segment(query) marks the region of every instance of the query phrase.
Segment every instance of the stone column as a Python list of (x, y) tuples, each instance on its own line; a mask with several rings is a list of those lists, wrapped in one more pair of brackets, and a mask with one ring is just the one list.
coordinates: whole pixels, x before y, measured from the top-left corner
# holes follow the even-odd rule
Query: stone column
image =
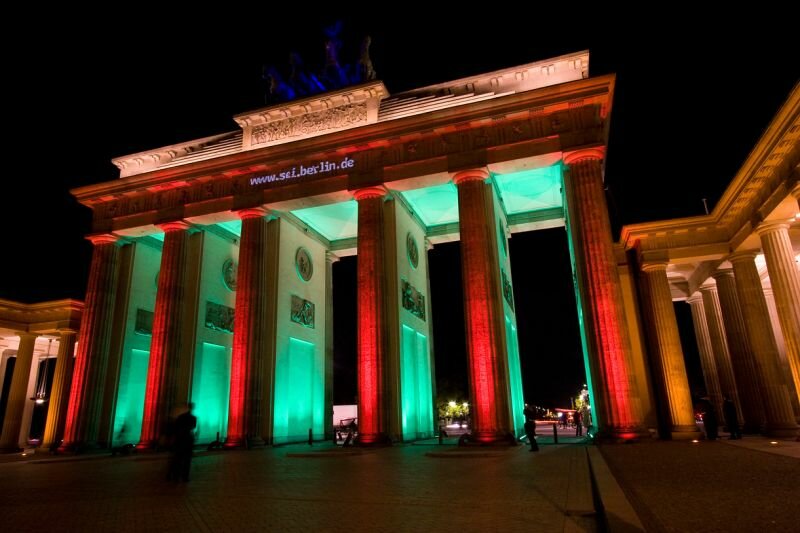
[(472, 428), (471, 435), (476, 442), (502, 442), (512, 435), (513, 425), (509, 419), (509, 404), (507, 396), (509, 389), (508, 375), (505, 364), (506, 357), (503, 338), (504, 332), (499, 330), (502, 318), (502, 302), (498, 288), (499, 268), (493, 246), (496, 224), (493, 212), (493, 200), (490, 186), (485, 181), (490, 177), (486, 170), (479, 169), (460, 172), (453, 179), (458, 189), (462, 276), (463, 281), (466, 340), (470, 387)]
[(704, 284), (700, 287), (714, 358), (717, 370), (717, 374), (722, 395), (732, 401), (736, 407), (738, 420), (743, 421), (744, 417), (740, 405), (740, 401), (728, 346), (720, 303), (716, 285), (712, 282)]
[(790, 365), (795, 390), (800, 391), (800, 274), (788, 232), (789, 224), (782, 222), (776, 223), (762, 223), (756, 230), (760, 238), (767, 266), (781, 328), (786, 346), (786, 357)]
[(740, 306), (734, 277), (732, 269), (721, 269), (713, 275), (717, 285), (720, 303), (732, 366), (735, 377), (740, 406), (743, 414), (743, 427), (745, 433), (757, 433), (762, 430), (764, 422), (764, 408), (759, 384), (756, 377), (755, 358), (751, 347)]
[(789, 392), (795, 419), (800, 423), (800, 398), (795, 387), (789, 362), (787, 358), (786, 345), (781, 329), (775, 300), (772, 287), (764, 287), (764, 292), (767, 305), (769, 310), (770, 320), (773, 330), (773, 334), (776, 342), (783, 377), (787, 386)]
[(386, 192), (383, 188), (373, 187), (355, 191), (354, 196), (358, 203), (357, 271), (358, 331), (357, 347), (358, 371), (358, 442), (362, 445), (370, 445), (385, 442), (388, 438), (388, 425), (387, 398), (383, 388), (386, 354), (384, 299), (383, 293), (385, 272), (384, 255), (384, 227), (383, 204)]
[(224, 447), (229, 448), (245, 447), (251, 444), (259, 444), (263, 432), (260, 427), (263, 385), (259, 378), (263, 373), (263, 368), (268, 341), (265, 334), (268, 291), (267, 286), (267, 267), (266, 256), (268, 239), (267, 235), (268, 211), (262, 208), (252, 208), (236, 212), (242, 221), (236, 292), (228, 428)]
[(733, 266), (737, 291), (748, 337), (755, 359), (756, 378), (762, 398), (766, 423), (765, 434), (775, 437), (784, 437), (797, 436), (798, 430), (785, 381), (781, 377), (777, 348), (769, 318), (768, 310), (755, 261), (755, 253), (743, 252), (734, 254), (729, 259)]
[(151, 450), (156, 448), (174, 404), (177, 385), (177, 375), (180, 365), (181, 341), (184, 312), (185, 274), (187, 246), (190, 226), (182, 220), (159, 225), (165, 234), (160, 266), (153, 322), (153, 327), (140, 441), (136, 447), (141, 450)]
[(682, 349), (669, 284), (666, 273), (667, 263), (655, 263), (642, 265), (643, 277), (642, 281), (646, 283), (647, 303), (650, 307), (648, 317), (651, 321), (650, 328), (651, 335), (652, 359), (660, 376), (656, 381), (661, 392), (662, 404), (669, 415), (669, 429), (673, 439), (692, 439), (698, 436), (699, 430), (695, 422), (694, 413)]
[(798, 205), (798, 213), (800, 213), (800, 183), (797, 183), (792, 191), (792, 194), (797, 201)]
[(49, 401), (44, 435), (41, 448), (45, 450), (57, 447), (60, 443), (63, 433), (72, 377), (76, 337), (77, 331), (66, 329), (60, 331), (59, 347)]
[(28, 397), (28, 389), (35, 343), (37, 335), (25, 332), (16, 332), (20, 339), (6, 406), (6, 410), (0, 437), (0, 452), (15, 452), (20, 450), (20, 437), (23, 414)]
[(326, 252), (325, 289), (325, 415), (324, 428), (326, 440), (333, 439), (335, 435), (333, 425), (333, 397), (334, 375), (334, 340), (333, 307), (332, 264), (340, 259), (330, 252)]
[(589, 149), (567, 154), (564, 158), (567, 167), (564, 181), (570, 243), (576, 270), (577, 291), (588, 355), (590, 376), (595, 404), (593, 408), (600, 438), (629, 440), (648, 434), (643, 425), (640, 402), (633, 378), (632, 350), (626, 327), (621, 285), (613, 248), (611, 229), (603, 187), (602, 160), (604, 153), (601, 149)]
[(107, 366), (109, 357), (117, 283), (119, 254), (118, 249), (118, 238), (112, 235), (90, 236), (94, 248), (79, 335), (80, 340), (75, 358), (63, 439), (58, 451), (79, 451), (97, 444)]
[(718, 373), (705, 310), (702, 295), (698, 292), (687, 299), (691, 309), (695, 334), (699, 351), (706, 390), (715, 409), (719, 421), (724, 420), (722, 409), (722, 403), (723, 397), (718, 377)]

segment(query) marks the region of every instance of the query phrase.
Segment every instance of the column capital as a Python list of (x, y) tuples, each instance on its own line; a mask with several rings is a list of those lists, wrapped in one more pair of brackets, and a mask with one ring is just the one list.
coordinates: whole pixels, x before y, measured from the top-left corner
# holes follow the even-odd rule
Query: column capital
[(603, 160), (605, 157), (605, 147), (599, 145), (598, 147), (586, 148), (563, 153), (562, 158), (565, 164), (570, 165), (585, 160)]
[(471, 169), (459, 171), (453, 174), (453, 183), (457, 186), (463, 182), (472, 181), (486, 181), (491, 176), (486, 168), (477, 168), (475, 169)]
[(181, 220), (177, 221), (171, 221), (155, 225), (166, 233), (172, 231), (186, 231), (190, 230), (193, 226), (187, 222)]
[(326, 251), (325, 254), (325, 258), (327, 263), (334, 263), (339, 261), (340, 257), (330, 251)]
[(371, 187), (367, 187), (351, 191), (353, 196), (356, 201), (360, 201), (365, 199), (374, 198), (381, 198), (386, 196), (389, 192), (382, 186), (375, 186)]
[(23, 338), (31, 338), (35, 339), (39, 337), (40, 335), (36, 333), (23, 331), (15, 331), (14, 334), (19, 337), (21, 342)]
[(700, 292), (696, 292), (687, 298), (686, 302), (691, 305), (693, 304), (702, 303), (702, 295)]
[(271, 213), (271, 211), (265, 207), (260, 206), (258, 207), (253, 207), (241, 209), (233, 211), (241, 220), (252, 218), (261, 218), (269, 216)]
[(666, 271), (669, 263), (665, 262), (648, 262), (641, 265), (641, 270), (648, 273), (651, 272), (662, 271)]
[(800, 182), (797, 182), (791, 192), (791, 193), (800, 203)]
[(102, 244), (111, 244), (119, 242), (121, 239), (120, 237), (112, 234), (98, 234), (86, 236), (86, 239), (90, 241), (95, 247)]
[(69, 328), (61, 328), (57, 329), (57, 333), (58, 332), (60, 336), (68, 335), (70, 334), (77, 335), (79, 331)]
[(763, 235), (775, 232), (782, 230), (788, 230), (790, 226), (790, 221), (786, 220), (780, 221), (766, 221), (761, 223), (755, 228), (755, 232), (761, 237)]
[(714, 278), (712, 277), (703, 282), (699, 287), (699, 291), (702, 293), (716, 291), (717, 289), (716, 282)]
[(758, 252), (754, 250), (745, 251), (737, 252), (728, 256), (727, 260), (732, 264), (742, 263), (749, 262), (753, 262), (758, 254)]

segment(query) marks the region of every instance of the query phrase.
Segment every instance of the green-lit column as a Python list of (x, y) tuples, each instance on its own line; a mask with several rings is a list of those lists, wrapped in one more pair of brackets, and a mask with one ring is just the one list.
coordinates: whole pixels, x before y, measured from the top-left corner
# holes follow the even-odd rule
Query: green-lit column
[(8, 395), (8, 400), (0, 438), (0, 452), (14, 452), (19, 450), (24, 442), (21, 438), (23, 413), (25, 408), (25, 404), (28, 400), (28, 392), (34, 348), (37, 335), (26, 332), (17, 332), (20, 339), (11, 384)]
[(51, 391), (44, 435), (41, 448), (47, 450), (55, 446), (59, 445), (63, 432), (73, 369), (75, 345), (77, 332), (73, 330), (60, 330), (59, 346)]
[(798, 430), (785, 382), (781, 376), (779, 359), (770, 321), (769, 314), (755, 261), (755, 252), (740, 252), (730, 256), (729, 260), (733, 266), (737, 293), (740, 302), (745, 325), (752, 350), (754, 355), (756, 376), (763, 402), (766, 422), (764, 434), (774, 437), (792, 437), (797, 435)]

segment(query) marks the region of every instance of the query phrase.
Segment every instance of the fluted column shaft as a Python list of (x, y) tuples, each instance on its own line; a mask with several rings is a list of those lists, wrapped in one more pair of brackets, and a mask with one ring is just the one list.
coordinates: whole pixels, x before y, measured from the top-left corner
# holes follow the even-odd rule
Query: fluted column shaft
[(654, 361), (660, 375), (659, 386), (665, 413), (669, 413), (669, 429), (673, 438), (694, 438), (699, 431), (695, 422), (694, 413), (683, 354), (666, 271), (667, 263), (643, 265), (643, 282), (647, 284), (646, 292), (648, 297), (651, 343)]
[(699, 351), (706, 390), (716, 412), (718, 420), (723, 420), (722, 403), (723, 398), (712, 344), (703, 299), (701, 294), (696, 293), (686, 300), (691, 309), (695, 334)]
[(60, 330), (59, 347), (50, 395), (45, 428), (42, 444), (43, 450), (58, 446), (63, 435), (64, 428), (73, 370), (76, 332), (72, 330)]
[(268, 226), (267, 211), (263, 209), (248, 209), (237, 212), (242, 221), (238, 263), (235, 308), (228, 427), (225, 448), (244, 447), (251, 443), (259, 442), (263, 433), (261, 426), (261, 411), (263, 392), (262, 377), (267, 343), (265, 324), (267, 311), (267, 260)]
[(37, 335), (29, 333), (21, 332), (18, 334), (20, 339), (6, 406), (6, 410), (0, 437), (0, 451), (11, 452), (20, 450), (20, 436), (24, 409), (28, 398), (28, 389), (35, 343)]
[(756, 375), (763, 403), (766, 423), (765, 430), (766, 435), (777, 437), (797, 435), (798, 427), (795, 421), (787, 388), (781, 376), (778, 352), (769, 318), (769, 314), (755, 261), (755, 253), (738, 253), (728, 258), (733, 266), (737, 292), (739, 299), (747, 333), (754, 356)]
[(782, 333), (773, 291), (771, 287), (765, 287), (764, 290), (765, 297), (769, 311), (770, 319), (773, 328), (773, 332), (777, 347), (782, 375), (786, 383), (796, 420), (800, 423), (800, 398), (795, 387), (789, 362), (787, 358), (786, 344)]
[(756, 230), (760, 238), (766, 262), (781, 329), (786, 346), (786, 356), (790, 367), (795, 390), (800, 391), (800, 273), (798, 269), (788, 231), (789, 223), (771, 223), (763, 224)]
[(358, 203), (357, 272), (357, 288), (358, 336), (357, 340), (358, 378), (358, 442), (364, 446), (386, 441), (388, 433), (388, 396), (383, 389), (386, 359), (384, 296), (384, 217), (383, 206), (385, 190), (378, 188), (369, 188), (356, 191), (354, 195)]
[(719, 298), (716, 285), (710, 284), (699, 287), (702, 296), (709, 334), (718, 376), (720, 388), (723, 396), (731, 400), (735, 405), (737, 412), (737, 420), (742, 421), (744, 417), (741, 408), (734, 371), (732, 366)]
[(116, 237), (109, 235), (90, 237), (94, 248), (79, 335), (80, 341), (75, 358), (63, 439), (58, 451), (75, 451), (96, 445), (97, 441), (109, 355), (117, 284), (119, 255)]
[(137, 445), (138, 449), (156, 449), (174, 404), (177, 384), (177, 372), (180, 365), (181, 333), (183, 328), (186, 258), (189, 234), (189, 225), (180, 221), (159, 226), (165, 231), (158, 281), (147, 380), (145, 400), (140, 441)]
[(626, 328), (621, 285), (613, 250), (613, 243), (602, 178), (602, 150), (584, 150), (564, 156), (567, 167), (565, 186), (568, 214), (568, 227), (578, 282), (578, 289), (595, 404), (593, 408), (599, 425), (599, 436), (614, 439), (630, 439), (647, 434), (643, 425), (640, 401), (633, 379), (632, 349)]
[(503, 440), (512, 432), (507, 394), (509, 389), (508, 376), (505, 367), (502, 332), (498, 330), (501, 303), (498, 286), (499, 268), (496, 252), (493, 248), (495, 226), (491, 188), (485, 183), (489, 176), (488, 171), (477, 169), (458, 173), (454, 178), (458, 191), (461, 258), (468, 366), (470, 378), (472, 437), (477, 442), (487, 442)]
[(728, 345), (743, 417), (743, 428), (746, 433), (756, 433), (762, 430), (764, 422), (764, 408), (760, 390), (760, 386), (756, 377), (755, 359), (744, 322), (732, 269), (721, 269), (713, 275), (717, 285)]

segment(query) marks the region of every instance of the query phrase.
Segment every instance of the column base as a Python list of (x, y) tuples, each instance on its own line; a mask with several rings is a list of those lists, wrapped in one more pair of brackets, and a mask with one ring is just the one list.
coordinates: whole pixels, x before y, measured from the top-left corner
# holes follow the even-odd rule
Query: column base
[(478, 432), (462, 434), (457, 444), (461, 447), (509, 447), (519, 445), (513, 433)]
[(392, 440), (388, 435), (381, 433), (377, 434), (359, 434), (356, 438), (354, 444), (360, 447), (381, 447), (392, 446)]
[(670, 436), (671, 440), (692, 440), (705, 438), (703, 432), (696, 426), (675, 426), (670, 431)]
[(764, 435), (769, 437), (782, 438), (789, 438), (798, 437), (798, 433), (800, 430), (797, 426), (785, 425), (767, 424), (764, 430)]
[(608, 427), (600, 429), (595, 435), (594, 440), (600, 443), (611, 444), (634, 443), (643, 440), (652, 438), (651, 434), (646, 428), (636, 426), (632, 427)]
[(18, 453), (23, 451), (23, 449), (18, 447), (7, 447), (3, 448), (0, 448), (0, 454), (9, 454)]
[(102, 448), (96, 443), (72, 442), (63, 442), (57, 447), (50, 448), (51, 453), (58, 454), (64, 454), (68, 455), (73, 454), (78, 454), (89, 451), (96, 450)]
[(759, 434), (763, 433), (764, 429), (764, 424), (751, 424), (745, 423), (742, 427), (742, 432), (746, 434)]
[(148, 440), (146, 441), (142, 441), (136, 444), (135, 448), (137, 452), (156, 452), (159, 448), (159, 444), (158, 440)]

